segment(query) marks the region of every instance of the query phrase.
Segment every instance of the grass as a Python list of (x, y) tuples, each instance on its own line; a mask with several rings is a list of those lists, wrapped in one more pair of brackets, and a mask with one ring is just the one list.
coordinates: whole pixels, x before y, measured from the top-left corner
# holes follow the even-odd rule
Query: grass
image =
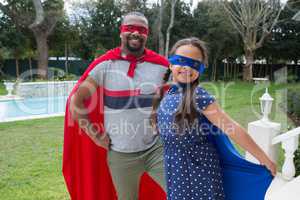
[[(262, 85), (258, 85), (251, 83), (241, 82), (220, 82), (214, 83), (208, 82), (202, 83), (203, 86), (213, 94), (214, 94), (223, 110), (244, 127), (247, 127), (248, 122), (254, 121), (260, 118), (260, 103), (259, 99), (265, 91), (265, 86), (261, 84)], [(285, 89), (299, 87), (300, 90), (300, 83), (294, 84), (282, 84), (278, 85), (272, 84), (268, 87), (268, 91), (274, 99), (272, 108), (272, 112), (270, 118), (271, 120), (282, 124), (282, 130), (284, 131), (288, 130), (288, 127), (293, 125), (290, 119), (287, 118), (287, 116), (281, 107), (282, 102), (284, 101), (285, 95)]]
[[(243, 126), (247, 130), (248, 123), (260, 119), (261, 116), (260, 111), (260, 103), (259, 99), (265, 91), (265, 86), (261, 84), (256, 85), (256, 84), (244, 82), (236, 81), (238, 82), (224, 82), (210, 83), (212, 82), (203, 83), (202, 85), (213, 94), (214, 94), (223, 110), (233, 119)], [(274, 99), (270, 120), (281, 124), (281, 132), (285, 132), (295, 125), (293, 123), (287, 116), (285, 112), (282, 108), (282, 103), (285, 99), (286, 95), (285, 91), (289, 88), (300, 88), (300, 83), (278, 84), (273, 83), (268, 87), (268, 91)], [(278, 161), (279, 171), (281, 171), (281, 167), (284, 161), (284, 154), (283, 149), (279, 146), (279, 156)], [(235, 145), (241, 154), (244, 154), (244, 150), (243, 150), (237, 145)]]
[[(0, 195), (0, 199), (7, 200), (63, 200), (69, 199), (61, 172), (62, 158), (63, 130), (63, 117), (45, 119), (5, 123), (0, 123)], [(254, 113), (259, 111), (259, 102), (258, 98), (263, 94), (263, 90), (255, 88), (258, 87), (251, 83), (236, 82), (226, 87), (226, 83), (219, 82), (214, 84), (208, 83), (202, 83), (211, 93), (215, 95), (222, 108), (235, 120), (240, 123), (243, 127), (247, 128), (247, 123), (259, 119)], [(271, 117), (272, 121), (278, 122), (283, 124), (283, 130), (286, 130), (289, 125), (292, 125), (291, 121), (287, 119), (285, 113), (278, 108), (280, 96), (278, 93), (279, 90), (290, 87), (299, 87), (300, 84), (290, 84), (286, 85), (270, 85), (270, 94), (275, 99), (273, 114)], [(253, 109), (251, 109), (251, 91), (255, 91), (253, 94)], [(283, 158), (283, 155), (281, 150), (279, 161), (281, 166)], [(221, 94), (227, 87), (225, 95)]]
[(3, 82), (0, 81), (0, 95), (6, 95), (7, 93), (6, 89), (5, 88), (5, 84), (4, 86)]
[(0, 124), (0, 178), (0, 192), (1, 196), (0, 199), (7, 200), (59, 200), (68, 199), (68, 197), (61, 172), (62, 156), (63, 128), (63, 120), (62, 116), (57, 118), (53, 118), (38, 120), (34, 120), (18, 122), (13, 122)]

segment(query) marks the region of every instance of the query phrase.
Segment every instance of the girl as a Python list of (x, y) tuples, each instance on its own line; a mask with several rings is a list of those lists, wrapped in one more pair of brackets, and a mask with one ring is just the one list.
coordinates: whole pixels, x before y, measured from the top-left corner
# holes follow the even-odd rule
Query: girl
[[(173, 83), (164, 95), (163, 89), (155, 96), (153, 104), (153, 111), (151, 117), (152, 126), (154, 126), (160, 134), (164, 145), (164, 151), (165, 167), (167, 183), (167, 194), (168, 200), (180, 199), (211, 200), (238, 200), (242, 199), (257, 200), (262, 200), (267, 188), (276, 172), (276, 166), (250, 137), (242, 127), (228, 116), (215, 101), (217, 100), (202, 87), (198, 85), (198, 78), (203, 72), (208, 60), (206, 48), (203, 42), (196, 38), (188, 38), (178, 41), (171, 50), (171, 56), (169, 59)], [(226, 135), (230, 136), (231, 139), (253, 155), (260, 161), (261, 165), (256, 165), (245, 160), (239, 155), (230, 142)], [(168, 73), (164, 79), (168, 81)]]

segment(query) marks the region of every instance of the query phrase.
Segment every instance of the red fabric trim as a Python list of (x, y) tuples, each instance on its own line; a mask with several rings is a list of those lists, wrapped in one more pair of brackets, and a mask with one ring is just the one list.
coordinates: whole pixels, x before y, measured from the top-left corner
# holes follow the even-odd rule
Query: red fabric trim
[[(72, 118), (69, 109), (70, 99), (80, 85), (87, 77), (90, 71), (98, 64), (107, 60), (115, 60), (120, 59), (120, 47), (107, 52), (106, 54), (96, 59), (90, 65), (78, 81), (68, 98), (66, 107), (64, 127), (63, 165), (62, 171), (66, 184), (68, 190), (70, 194), (71, 200), (116, 200), (117, 198), (107, 163), (107, 151), (95, 145)], [(100, 127), (101, 131), (105, 131), (103, 126), (104, 120), (103, 87), (98, 87), (95, 93), (85, 102), (85, 106), (90, 110), (89, 117), (92, 122)], [(143, 174), (139, 194), (139, 200), (162, 200), (166, 199), (166, 193), (150, 178), (148, 174)], [(146, 51), (145, 61), (149, 62), (155, 59), (155, 63), (168, 67), (166, 60), (160, 56), (147, 50)]]
[(165, 95), (166, 92), (170, 89), (171, 85), (169, 84), (165, 84), (160, 87), (157, 87), (156, 90), (156, 94), (160, 94), (159, 93), (162, 87), (163, 91), (163, 95)]
[(104, 88), (104, 94), (108, 96), (119, 97), (133, 96), (137, 96), (140, 95), (140, 89), (136, 90), (127, 90), (117, 91), (109, 90)]

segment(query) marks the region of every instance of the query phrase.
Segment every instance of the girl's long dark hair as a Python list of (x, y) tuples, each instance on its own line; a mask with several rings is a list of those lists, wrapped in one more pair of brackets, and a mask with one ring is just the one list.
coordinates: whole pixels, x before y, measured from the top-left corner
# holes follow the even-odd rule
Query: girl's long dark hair
[[(195, 89), (199, 83), (198, 79), (193, 82), (189, 84), (183, 92), (183, 97), (181, 103), (178, 108), (176, 112), (174, 122), (180, 127), (180, 131), (186, 125), (192, 124), (197, 117), (198, 112), (194, 106), (193, 99)], [(207, 50), (204, 42), (195, 37), (191, 37), (177, 41), (172, 48), (169, 55), (173, 55), (179, 47), (186, 45), (191, 45), (198, 48), (202, 52), (203, 60), (202, 62), (207, 66), (208, 60)], [(158, 131), (157, 126), (157, 110), (162, 99), (164, 95), (164, 89), (169, 79), (171, 72), (169, 68), (164, 77), (163, 81), (163, 85), (160, 89), (155, 95), (153, 99), (153, 106), (152, 111), (150, 117), (150, 122), (154, 129)], [(188, 122), (188, 124), (185, 123)]]

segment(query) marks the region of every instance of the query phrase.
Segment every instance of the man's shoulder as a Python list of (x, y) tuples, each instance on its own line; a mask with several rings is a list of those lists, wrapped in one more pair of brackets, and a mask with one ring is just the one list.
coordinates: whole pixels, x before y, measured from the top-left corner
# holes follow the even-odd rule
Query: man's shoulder
[(147, 53), (148, 60), (152, 61), (153, 63), (162, 65), (167, 67), (169, 64), (168, 60), (163, 56), (149, 49), (146, 49)]
[(119, 50), (120, 52), (119, 48), (114, 48), (116, 49), (111, 49), (107, 51), (103, 54), (97, 57), (97, 59), (96, 57), (94, 61), (99, 62), (108, 61), (106, 60), (111, 60), (120, 59), (120, 55)]
[(119, 48), (115, 48), (115, 49), (108, 50), (107, 52), (95, 58), (93, 61), (90, 65), (91, 68), (94, 68), (95, 66), (102, 65), (108, 61), (112, 60), (116, 60), (119, 59), (118, 52), (117, 53), (118, 49)]

